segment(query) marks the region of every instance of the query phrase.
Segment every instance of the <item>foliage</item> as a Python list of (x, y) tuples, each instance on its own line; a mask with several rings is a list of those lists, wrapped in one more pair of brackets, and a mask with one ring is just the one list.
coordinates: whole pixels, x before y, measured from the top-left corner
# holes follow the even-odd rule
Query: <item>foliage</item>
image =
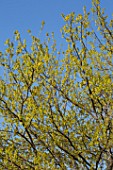
[(0, 52), (0, 61), (1, 67), (4, 71), (4, 77), (1, 75), (0, 84), (0, 114), (4, 124), (0, 128), (0, 169), (11, 170), (13, 169), (18, 170), (48, 170), (63, 169), (61, 170), (76, 169), (112, 169), (113, 167), (113, 93), (113, 19), (109, 20), (100, 5), (99, 1), (93, 1), (91, 12), (87, 12), (84, 6), (84, 14), (75, 15), (75, 13), (71, 13), (68, 15), (61, 14), (66, 23), (61, 30), (62, 36), (67, 42), (67, 50), (59, 52), (56, 48), (56, 42), (52, 33), (52, 38), (47, 32), (46, 39), (43, 43), (28, 30), (32, 40), (32, 44), (29, 50), (26, 41), (21, 39), (20, 33), (16, 30), (14, 34), (15, 36), (16, 43), (12, 42), (8, 39), (5, 43), (7, 46), (5, 53)]

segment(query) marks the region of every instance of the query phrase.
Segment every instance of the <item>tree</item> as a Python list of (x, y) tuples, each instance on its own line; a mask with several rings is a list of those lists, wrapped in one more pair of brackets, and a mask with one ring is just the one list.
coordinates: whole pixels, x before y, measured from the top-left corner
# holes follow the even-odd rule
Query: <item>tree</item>
[(51, 169), (55, 170), (60, 169), (65, 170), (72, 169), (96, 169), (107, 169), (111, 170), (113, 166), (113, 83), (113, 20), (108, 18), (101, 7), (100, 2), (97, 0), (92, 2), (91, 12), (87, 12), (85, 6), (83, 16), (82, 14), (76, 15), (73, 12), (66, 16), (62, 14), (65, 24), (62, 29), (62, 35), (67, 43), (67, 50), (59, 52), (56, 47), (56, 42), (54, 39), (54, 35), (50, 36), (47, 34), (46, 42), (42, 42), (37, 37), (33, 36), (30, 30), (28, 31), (31, 37), (32, 41), (31, 49), (29, 51), (27, 46), (26, 41), (22, 39), (19, 32), (15, 31), (15, 35), (16, 43), (6, 40), (7, 49), (4, 53), (0, 53), (1, 57), (0, 61), (1, 67), (5, 73), (5, 77), (2, 76), (0, 82), (0, 114), (4, 124), (0, 128), (0, 169), (9, 170), (34, 170)]

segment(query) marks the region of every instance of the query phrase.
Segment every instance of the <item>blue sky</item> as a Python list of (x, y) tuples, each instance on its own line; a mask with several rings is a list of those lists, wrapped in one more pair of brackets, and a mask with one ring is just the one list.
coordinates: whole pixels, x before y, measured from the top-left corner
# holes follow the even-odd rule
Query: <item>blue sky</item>
[[(75, 11), (78, 13), (82, 11), (82, 8), (83, 4), (84, 0), (82, 0), (77, 2), (73, 0), (25, 0), (0, 0), (0, 14), (1, 18), (0, 25), (0, 51), (4, 46), (4, 41), (8, 38), (13, 37), (13, 34), (14, 30), (18, 29), (22, 35), (23, 37), (27, 37), (27, 32), (26, 34), (27, 29), (31, 29), (32, 30), (34, 34), (38, 34), (39, 32), (42, 20), (44, 20), (46, 23), (44, 30), (44, 32), (50, 32), (54, 31), (56, 35), (56, 38), (60, 38), (61, 35), (59, 31), (63, 24), (63, 20), (61, 16), (61, 12), (67, 14), (73, 11)], [(86, 1), (86, 3), (84, 3), (85, 5), (87, 2), (87, 0)]]
[[(68, 14), (71, 12), (75, 12), (77, 14), (82, 13), (82, 11), (84, 4), (89, 10), (91, 6), (91, 0), (0, 0), (0, 51), (3, 51), (5, 47), (4, 43), (7, 38), (13, 38), (13, 33), (15, 30), (19, 30), (22, 35), (23, 39), (29, 37), (27, 32), (28, 28), (32, 30), (33, 34), (38, 35), (40, 28), (42, 20), (44, 20), (46, 24), (45, 25), (44, 32), (55, 32), (55, 37), (58, 43), (60, 43), (61, 39), (60, 28), (63, 26), (64, 22), (61, 16), (61, 13)], [(101, 0), (102, 2), (102, 6), (106, 8), (106, 11), (109, 16), (113, 13), (113, 0)], [(0, 69), (0, 75), (2, 71)]]
[[(67, 14), (73, 11), (78, 14), (82, 12), (83, 6), (84, 5), (86, 5), (88, 9), (89, 8), (91, 7), (91, 0), (0, 0), (0, 50), (1, 52), (3, 48), (4, 50), (4, 41), (8, 38), (12, 38), (14, 30), (19, 30), (23, 37), (24, 39), (28, 36), (26, 32), (28, 30), (26, 29), (31, 29), (33, 33), (35, 35), (39, 33), (40, 26), (43, 19), (46, 23), (45, 28), (45, 32), (50, 32), (54, 31), (56, 39), (60, 40), (61, 35), (59, 30), (63, 25), (64, 24), (63, 20), (61, 16), (61, 13)], [(113, 10), (113, 1), (111, 0), (103, 0), (102, 4), (106, 9), (108, 14), (111, 14)]]

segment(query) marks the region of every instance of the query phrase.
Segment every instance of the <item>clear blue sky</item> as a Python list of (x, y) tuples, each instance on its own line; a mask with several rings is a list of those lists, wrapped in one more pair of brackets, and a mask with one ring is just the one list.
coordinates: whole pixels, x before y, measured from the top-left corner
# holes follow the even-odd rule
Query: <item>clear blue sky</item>
[[(61, 35), (59, 30), (63, 25), (64, 24), (63, 20), (61, 16), (61, 13), (67, 14), (73, 11), (78, 14), (82, 12), (83, 6), (86, 5), (88, 9), (89, 8), (91, 7), (91, 0), (0, 0), (0, 50), (1, 52), (4, 48), (4, 43), (7, 38), (11, 38), (12, 40), (14, 30), (19, 30), (22, 35), (23, 39), (24, 38), (28, 37), (27, 33), (27, 29), (31, 29), (33, 33), (35, 35), (39, 33), (41, 22), (43, 19), (46, 23), (45, 28), (45, 32), (55, 32), (55, 36), (58, 41), (60, 41), (60, 39)], [(113, 0), (102, 0), (102, 5), (106, 8), (108, 15), (112, 13), (113, 11)]]

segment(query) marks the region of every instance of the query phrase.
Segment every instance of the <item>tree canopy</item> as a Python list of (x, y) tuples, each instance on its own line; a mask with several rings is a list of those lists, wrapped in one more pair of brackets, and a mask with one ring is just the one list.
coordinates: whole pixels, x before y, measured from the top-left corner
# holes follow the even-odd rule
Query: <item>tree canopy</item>
[(13, 42), (8, 38), (5, 43), (7, 46), (5, 52), (0, 52), (0, 66), (5, 75), (0, 77), (0, 113), (2, 124), (0, 127), (0, 169), (9, 170), (53, 170), (72, 170), (76, 169), (85, 170), (94, 170), (104, 169), (111, 170), (113, 167), (113, 21), (112, 17), (108, 18), (101, 6), (99, 0), (93, 0), (90, 12), (84, 6), (83, 14), (77, 15), (73, 12), (67, 15), (62, 14), (65, 24), (61, 30), (62, 36), (67, 44), (66, 50), (58, 50), (53, 32), (51, 36), (47, 32), (46, 40), (42, 42), (38, 37), (34, 36), (30, 30), (27, 30), (31, 38), (32, 42), (30, 49), (26, 41), (22, 39), (18, 30), (14, 31), (15, 39)]

